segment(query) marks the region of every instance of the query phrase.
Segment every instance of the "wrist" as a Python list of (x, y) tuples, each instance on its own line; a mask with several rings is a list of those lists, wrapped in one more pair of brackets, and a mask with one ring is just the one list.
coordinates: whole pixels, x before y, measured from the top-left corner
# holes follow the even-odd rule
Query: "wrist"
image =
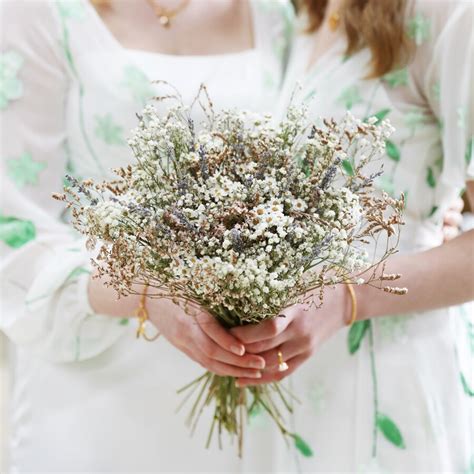
[(90, 308), (97, 314), (106, 315), (112, 317), (126, 318), (131, 317), (138, 306), (140, 299), (140, 295), (130, 295), (119, 298), (116, 290), (106, 285), (107, 280), (106, 277), (98, 278), (96, 273), (92, 273), (89, 277), (87, 285), (87, 295)]
[(370, 292), (371, 288), (365, 284), (359, 285), (353, 285), (355, 296), (357, 303), (357, 308), (356, 321), (359, 321), (369, 319), (373, 316), (371, 313), (371, 301), (373, 301), (374, 296), (372, 293), (371, 297), (368, 297), (368, 293)]

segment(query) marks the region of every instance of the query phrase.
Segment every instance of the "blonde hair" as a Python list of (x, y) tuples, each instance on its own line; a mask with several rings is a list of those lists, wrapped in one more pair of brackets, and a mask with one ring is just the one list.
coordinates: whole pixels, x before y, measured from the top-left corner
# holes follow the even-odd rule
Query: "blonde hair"
[[(380, 77), (394, 69), (403, 67), (409, 61), (412, 51), (413, 45), (406, 33), (405, 20), (408, 0), (345, 0), (342, 8), (341, 19), (348, 43), (346, 51), (347, 56), (353, 54), (366, 47), (370, 49), (372, 56), (367, 78)], [(300, 6), (308, 13), (309, 21), (308, 32), (316, 31), (321, 25), (324, 20), (329, 0), (299, 0)]]

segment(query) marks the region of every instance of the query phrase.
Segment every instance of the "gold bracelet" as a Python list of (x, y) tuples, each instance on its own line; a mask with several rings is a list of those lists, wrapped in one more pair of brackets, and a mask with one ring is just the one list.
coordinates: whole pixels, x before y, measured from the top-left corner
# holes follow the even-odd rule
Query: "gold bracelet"
[(152, 337), (147, 336), (146, 331), (145, 332), (147, 322), (149, 319), (149, 314), (145, 304), (147, 295), (148, 285), (145, 285), (144, 293), (141, 296), (139, 305), (134, 314), (138, 319), (138, 326), (136, 334), (137, 338), (143, 337), (147, 341), (151, 342), (157, 339), (160, 335), (159, 331)]
[(351, 315), (350, 320), (345, 324), (348, 326), (352, 326), (357, 319), (357, 300), (354, 289), (353, 289), (352, 285), (353, 284), (346, 280), (346, 285), (351, 298), (352, 307), (351, 308)]

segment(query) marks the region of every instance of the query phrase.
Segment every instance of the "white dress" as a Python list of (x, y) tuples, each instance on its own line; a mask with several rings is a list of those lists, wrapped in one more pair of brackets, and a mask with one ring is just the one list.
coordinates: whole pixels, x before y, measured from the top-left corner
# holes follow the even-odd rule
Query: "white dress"
[[(340, 331), (291, 377), (292, 388), (303, 403), (297, 407), (292, 421), (294, 428), (312, 447), (315, 456), (307, 458), (294, 457), (276, 437), (268, 443), (268, 449), (278, 453), (275, 469), (305, 472), (474, 473), (474, 315), (471, 304), (417, 314), (397, 315), (356, 323), (350, 340), (347, 329)], [(474, 6), (472, 2), (420, 0), (411, 2), (407, 20), (408, 33), (417, 46), (413, 62), (407, 67), (387, 74), (381, 79), (365, 80), (370, 54), (366, 49), (347, 58), (344, 53), (346, 45), (342, 32), (330, 50), (307, 71), (315, 36), (300, 35), (295, 39), (281, 99), (281, 110), (286, 109), (298, 81), (303, 89), (294, 98), (295, 106), (301, 100), (309, 103), (310, 118), (343, 116), (348, 109), (361, 119), (372, 115), (389, 118), (397, 131), (386, 145), (385, 173), (378, 183), (379, 187), (394, 195), (404, 192), (407, 200), (400, 250), (405, 254), (423, 251), (442, 243), (442, 215), (452, 200), (474, 175), (473, 145), (474, 127), (474, 45), (473, 28)], [(262, 414), (246, 446), (248, 453), (256, 439), (269, 440), (273, 432), (270, 422)], [(270, 464), (261, 462), (262, 470)]]
[(61, 205), (51, 199), (51, 192), (61, 191), (65, 172), (78, 177), (100, 178), (132, 159), (126, 141), (129, 130), (137, 125), (136, 115), (148, 99), (159, 92), (150, 80), (164, 79), (179, 89), (186, 104), (193, 100), (201, 83), (206, 84), (216, 108), (237, 107), (263, 112), (273, 107), (281, 80), (292, 11), (287, 0), (251, 0), (255, 48), (238, 53), (209, 56), (171, 56), (123, 48), (106, 28), (92, 6), (85, 0), (48, 1), (3, 1), (2, 38), (0, 59), (0, 92), (2, 187), (0, 221), (1, 269), (2, 273), (1, 328), (11, 340), (12, 390), (9, 409), (10, 419), (9, 472), (95, 472), (238, 471), (242, 468), (233, 447), (223, 451), (204, 448), (209, 420), (205, 419), (192, 440), (184, 423), (185, 413), (174, 414), (180, 400), (175, 391), (204, 371), (161, 337), (155, 344), (135, 339), (135, 321), (93, 314), (86, 295), (91, 263), (82, 238), (78, 237), (64, 219)]

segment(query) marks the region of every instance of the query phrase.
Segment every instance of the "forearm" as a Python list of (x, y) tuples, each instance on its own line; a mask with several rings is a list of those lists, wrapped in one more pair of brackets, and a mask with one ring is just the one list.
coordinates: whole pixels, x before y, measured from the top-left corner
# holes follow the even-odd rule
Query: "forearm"
[[(119, 298), (116, 290), (105, 285), (107, 279), (103, 278), (97, 278), (94, 273), (89, 279), (88, 292), (90, 306), (96, 313), (111, 316), (123, 318), (132, 316), (136, 310), (139, 304), (140, 295), (131, 295)], [(137, 287), (136, 290), (139, 294), (143, 290), (143, 287)]]
[(398, 273), (403, 276), (394, 283), (399, 287), (405, 287), (409, 290), (405, 296), (394, 295), (366, 285), (359, 286), (355, 288), (359, 304), (358, 319), (366, 319), (379, 316), (425, 311), (460, 304), (474, 299), (474, 229), (461, 235), (455, 239), (440, 246), (421, 253), (393, 257), (387, 261), (385, 273)]

